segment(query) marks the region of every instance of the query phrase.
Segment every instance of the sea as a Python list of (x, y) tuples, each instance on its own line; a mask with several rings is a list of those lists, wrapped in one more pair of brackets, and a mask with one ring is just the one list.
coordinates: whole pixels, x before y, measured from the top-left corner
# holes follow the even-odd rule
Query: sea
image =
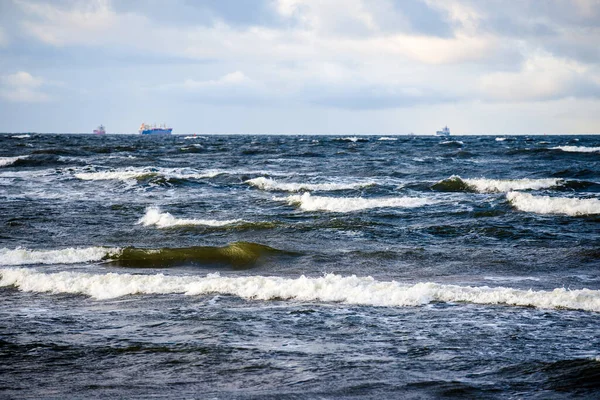
[(0, 134), (0, 398), (39, 399), (173, 398), (178, 399), (275, 399), (600, 398), (600, 135), (537, 136), (494, 135), (441, 137), (368, 135), (166, 135)]

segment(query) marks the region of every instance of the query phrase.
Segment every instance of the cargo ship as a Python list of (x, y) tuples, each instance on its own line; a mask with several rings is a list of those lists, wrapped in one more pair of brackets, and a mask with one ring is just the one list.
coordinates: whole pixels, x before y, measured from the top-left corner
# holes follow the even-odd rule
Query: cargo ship
[(153, 126), (143, 123), (142, 123), (139, 129), (139, 133), (145, 135), (158, 135), (156, 134), (168, 135), (172, 133), (172, 128), (168, 128), (163, 124), (162, 126), (152, 125)]
[(450, 136), (450, 131), (448, 127), (446, 125), (442, 130), (438, 131), (436, 131), (436, 136)]
[(102, 125), (98, 126), (93, 132), (95, 134), (103, 135), (106, 134), (105, 127)]

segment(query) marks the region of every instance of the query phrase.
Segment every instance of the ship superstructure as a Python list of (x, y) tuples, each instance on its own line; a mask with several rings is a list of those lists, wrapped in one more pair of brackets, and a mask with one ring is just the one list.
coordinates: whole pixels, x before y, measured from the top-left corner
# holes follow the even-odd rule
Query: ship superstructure
[(107, 133), (106, 132), (104, 125), (100, 125), (93, 131), (94, 134), (98, 134), (102, 135)]
[(446, 126), (441, 130), (436, 131), (436, 136), (450, 136), (451, 133), (450, 132), (449, 128)]
[(160, 125), (155, 125), (157, 124), (151, 125), (143, 123), (142, 123), (139, 129), (139, 133), (145, 135), (154, 134), (152, 135), (159, 134), (165, 134), (167, 135), (172, 133), (172, 128), (167, 127), (166, 124)]

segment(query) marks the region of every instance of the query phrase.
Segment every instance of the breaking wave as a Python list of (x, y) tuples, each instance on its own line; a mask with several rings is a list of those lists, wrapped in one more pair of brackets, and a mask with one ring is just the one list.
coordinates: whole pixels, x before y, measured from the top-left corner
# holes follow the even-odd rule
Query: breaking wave
[(180, 219), (167, 212), (162, 213), (158, 207), (148, 207), (146, 210), (146, 214), (137, 222), (145, 226), (156, 226), (159, 228), (166, 228), (180, 226), (191, 226), (198, 225), (216, 227), (234, 224), (244, 222), (240, 219), (226, 220), (190, 219)]
[(594, 152), (600, 152), (600, 147), (596, 147), (574, 146), (558, 146), (556, 147), (552, 147), (551, 149), (557, 150), (561, 150), (565, 152), (581, 152), (585, 153)]
[(349, 212), (375, 208), (413, 208), (435, 203), (437, 202), (430, 199), (414, 197), (373, 198), (363, 198), (331, 197), (313, 196), (307, 192), (301, 195), (294, 195), (283, 198), (273, 198), (277, 201), (285, 201), (291, 205), (297, 205), (305, 211)]
[(465, 144), (464, 143), (464, 142), (457, 140), (447, 140), (449, 141), (444, 141), (440, 142), (440, 145), (456, 146), (459, 147)]
[(100, 261), (123, 267), (161, 268), (184, 265), (223, 263), (236, 267), (242, 267), (251, 265), (259, 261), (261, 256), (271, 254), (294, 254), (256, 243), (246, 242), (234, 242), (221, 247), (213, 246), (198, 246), (182, 248), (169, 248), (149, 249), (129, 247), (125, 248), (107, 248), (103, 247), (71, 248), (56, 250), (31, 250), (20, 248), (10, 250), (5, 248), (0, 250), (0, 265), (7, 266), (42, 264), (72, 264), (94, 262)]
[(251, 300), (287, 300), (333, 302), (362, 305), (395, 307), (418, 306), (435, 302), (461, 302), (479, 304), (524, 306), (548, 309), (568, 309), (600, 312), (600, 291), (587, 289), (571, 290), (560, 288), (549, 291), (524, 290), (502, 287), (478, 287), (422, 283), (406, 285), (393, 281), (378, 281), (370, 277), (344, 276), (329, 274), (318, 278), (300, 277), (295, 279), (263, 276), (233, 277), (223, 277), (218, 274), (210, 274), (205, 277), (190, 276), (140, 275), (110, 273), (104, 274), (94, 274), (74, 272), (42, 273), (31, 269), (15, 268), (0, 269), (0, 286), (13, 286), (23, 291), (38, 292), (82, 294), (98, 299), (107, 299), (130, 295), (159, 294), (173, 294), (196, 295), (219, 294), (232, 295)]
[(0, 265), (20, 265), (43, 264), (72, 264), (99, 261), (118, 254), (121, 250), (117, 248), (95, 247), (87, 248), (69, 248), (57, 250), (30, 250), (23, 248), (18, 248), (11, 250), (6, 248), (0, 249)]
[(213, 170), (203, 171), (197, 171), (192, 169), (178, 168), (161, 168), (145, 167), (143, 168), (126, 168), (107, 171), (83, 172), (74, 174), (75, 177), (82, 180), (119, 180), (124, 181), (134, 179), (142, 179), (160, 176), (170, 179), (172, 178), (179, 179), (194, 179), (213, 178), (222, 172)]
[(562, 214), (572, 216), (578, 216), (600, 214), (600, 200), (596, 199), (585, 199), (543, 196), (535, 196), (525, 193), (513, 192), (509, 192), (506, 196), (509, 202), (516, 208), (521, 211), (530, 212), (541, 214)]
[(305, 190), (316, 191), (329, 191), (355, 189), (375, 185), (375, 182), (349, 183), (324, 183), (320, 184), (304, 183), (291, 183), (279, 182), (270, 178), (260, 177), (246, 181), (246, 183), (263, 190), (275, 190), (293, 192)]
[(16, 161), (27, 158), (29, 156), (17, 156), (13, 157), (0, 157), (0, 167), (9, 166), (15, 163)]
[(28, 134), (24, 134), (22, 135), (15, 135), (11, 136), (11, 138), (20, 139), (29, 138), (32, 136)]
[(381, 137), (377, 140), (382, 141), (397, 141), (397, 138), (391, 137)]
[(351, 137), (344, 137), (336, 138), (333, 140), (337, 141), (352, 142), (354, 143), (359, 142), (368, 142), (369, 139), (368, 138), (353, 136)]
[(483, 193), (506, 192), (514, 190), (537, 190), (559, 186), (563, 184), (565, 180), (556, 178), (540, 179), (511, 179), (505, 180), (483, 179), (464, 179), (456, 175), (438, 182), (431, 186), (433, 190), (452, 192), (469, 191)]

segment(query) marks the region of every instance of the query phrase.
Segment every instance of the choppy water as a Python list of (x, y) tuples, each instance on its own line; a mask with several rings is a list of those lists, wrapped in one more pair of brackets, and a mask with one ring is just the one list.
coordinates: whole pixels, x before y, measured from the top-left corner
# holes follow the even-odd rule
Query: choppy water
[(168, 137), (61, 135), (1, 135), (0, 148), (0, 395), (18, 398), (147, 398), (153, 396), (177, 398), (420, 398), (595, 397), (600, 389), (600, 136), (458, 137), (449, 139), (428, 137), (244, 136)]

